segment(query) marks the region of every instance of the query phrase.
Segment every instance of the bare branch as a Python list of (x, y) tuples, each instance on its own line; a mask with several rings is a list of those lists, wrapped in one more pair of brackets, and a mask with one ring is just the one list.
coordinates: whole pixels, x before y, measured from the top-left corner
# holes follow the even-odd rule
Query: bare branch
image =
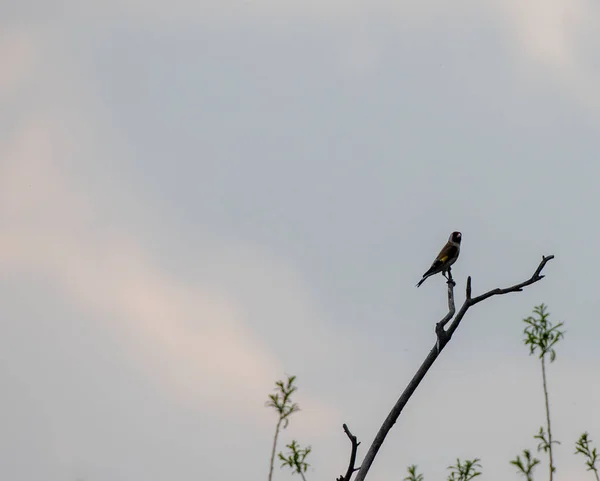
[[(542, 260), (534, 273), (529, 279), (525, 281), (507, 288), (495, 288), (479, 296), (472, 298), (467, 297), (460, 310), (452, 322), (447, 331), (449, 341), (451, 337), (458, 327), (467, 310), (472, 306), (489, 298), (496, 295), (502, 295), (514, 292), (521, 292), (523, 288), (539, 281), (545, 277), (541, 273), (546, 264), (551, 260), (554, 259), (554, 255), (542, 256)], [(468, 281), (467, 288), (469, 292), (472, 284)]]
[(455, 286), (455, 283), (451, 277), (447, 280), (448, 292), (448, 307), (449, 311), (436, 325), (435, 331), (437, 338), (437, 344), (436, 344), (438, 351), (441, 351), (442, 345), (447, 342), (446, 337), (446, 333), (444, 328), (450, 320), (451, 320), (455, 313), (455, 309), (454, 294), (453, 290)]
[(361, 468), (355, 468), (355, 463), (356, 459), (357, 449), (360, 444), (361, 443), (357, 441), (357, 437), (351, 434), (346, 424), (343, 424), (344, 431), (350, 440), (352, 446), (351, 450), (351, 454), (348, 468), (346, 474), (343, 476), (339, 476), (335, 481), (350, 481), (351, 476), (355, 472)]
[(453, 289), (455, 286), (455, 282), (450, 278), (447, 282), (448, 290), (447, 288), (448, 302), (448, 308), (449, 310), (442, 320), (437, 323), (436, 327), (441, 325), (442, 329), (452, 318), (454, 316), (455, 310), (454, 296)]
[[(542, 256), (542, 260), (532, 276), (528, 280), (507, 288), (496, 288), (474, 298), (471, 297), (471, 277), (467, 277), (466, 294), (466, 299), (456, 315), (455, 310), (453, 290), (455, 284), (450, 275), (448, 279), (448, 300), (449, 312), (443, 319), (436, 324), (435, 330), (437, 339), (435, 344), (397, 401), (382, 425), (368, 451), (354, 481), (364, 481), (369, 470), (388, 433), (397, 420), (408, 401), (418, 387), (420, 383), (458, 327), (467, 311), (470, 307), (493, 296), (522, 291), (523, 288), (539, 281), (544, 277), (541, 273), (547, 263), (554, 258), (554, 255)], [(350, 481), (348, 472), (346, 477), (340, 478), (336, 481)], [(443, 328), (452, 320), (447, 330)], [(355, 454), (354, 443), (353, 445), (353, 457)]]

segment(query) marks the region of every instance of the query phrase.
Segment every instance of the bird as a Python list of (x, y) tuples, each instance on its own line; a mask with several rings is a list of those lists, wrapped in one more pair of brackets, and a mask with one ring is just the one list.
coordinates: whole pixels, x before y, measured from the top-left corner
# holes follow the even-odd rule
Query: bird
[(440, 272), (449, 280), (452, 279), (445, 276), (447, 271), (451, 277), (451, 267), (457, 259), (459, 255), (462, 236), (461, 232), (455, 231), (450, 236), (447, 243), (442, 249), (428, 270), (424, 273), (422, 278), (415, 287), (418, 287), (429, 277)]

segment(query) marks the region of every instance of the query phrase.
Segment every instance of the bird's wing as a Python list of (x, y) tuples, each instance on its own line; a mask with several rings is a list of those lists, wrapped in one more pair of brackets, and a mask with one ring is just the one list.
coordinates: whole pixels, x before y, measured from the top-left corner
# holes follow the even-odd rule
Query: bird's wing
[(430, 268), (423, 274), (423, 278), (421, 280), (417, 285), (418, 288), (428, 277), (438, 273), (444, 271), (446, 266), (451, 262), (456, 259), (459, 253), (459, 247), (448, 242), (442, 249), (435, 260), (432, 264)]
[(428, 271), (423, 275), (425, 276), (432, 275), (442, 271), (444, 267), (451, 259), (455, 258), (458, 254), (458, 247), (454, 245), (450, 244), (446, 244), (440, 252), (435, 260), (432, 264)]
[(450, 260), (454, 258), (458, 255), (459, 248), (455, 245), (451, 244), (446, 244), (439, 254), (434, 262), (434, 264), (442, 265), (446, 263)]

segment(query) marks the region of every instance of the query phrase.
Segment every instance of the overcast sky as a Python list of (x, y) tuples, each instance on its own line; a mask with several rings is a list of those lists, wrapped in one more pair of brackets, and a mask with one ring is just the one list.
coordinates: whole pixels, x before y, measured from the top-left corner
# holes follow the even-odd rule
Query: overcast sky
[[(434, 325), (446, 312), (444, 279), (436, 275), (417, 290), (415, 285), (453, 229), (463, 232), (462, 255), (453, 269), (461, 302), (467, 274), (473, 276), (474, 294), (527, 279), (545, 254), (555, 254), (543, 280), (520, 293), (490, 300), (473, 308), (394, 426), (369, 474), (370, 481), (401, 481), (409, 464), (418, 464), (427, 481), (442, 480), (456, 458), (481, 458), (486, 481), (519, 479), (508, 462), (524, 448), (536, 449), (533, 437), (545, 419), (539, 365), (522, 344), (522, 321), (538, 303), (548, 303), (554, 321), (566, 321), (567, 334), (548, 373), (556, 439), (557, 481), (590, 481), (583, 460), (573, 456), (574, 442), (585, 429), (600, 443), (599, 240), (600, 6), (590, 0), (393, 1), (389, 0), (195, 0), (0, 1), (0, 478), (7, 481), (265, 481), (276, 415), (263, 405), (276, 380), (289, 373), (298, 375), (297, 401), (302, 409), (282, 434), (280, 446), (293, 439), (312, 446), (308, 480), (332, 480), (345, 471), (350, 448), (341, 426), (345, 421), (359, 438), (361, 459), (386, 415), (435, 341)], [(277, 469), (276, 481), (292, 476)]]

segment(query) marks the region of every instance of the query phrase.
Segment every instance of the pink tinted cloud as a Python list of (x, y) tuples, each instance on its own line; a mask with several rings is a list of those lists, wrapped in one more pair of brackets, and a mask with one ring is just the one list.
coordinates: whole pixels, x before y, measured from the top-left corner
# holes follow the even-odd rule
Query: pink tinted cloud
[(2, 69), (0, 69), (0, 100), (6, 99), (10, 95), (29, 77), (36, 61), (35, 57), (38, 51), (36, 36), (25, 30), (16, 28), (7, 28), (0, 32), (0, 65), (2, 65)]
[(144, 245), (144, 239), (122, 229), (116, 229), (108, 223), (103, 227), (93, 226), (91, 220), (100, 218), (101, 199), (93, 199), (68, 171), (81, 148), (80, 140), (87, 141), (83, 129), (72, 122), (76, 117), (53, 111), (30, 112), (0, 147), (0, 215), (3, 220), (0, 226), (0, 265), (5, 272), (27, 272), (48, 280), (61, 288), (71, 301), (100, 316), (128, 339), (132, 356), (145, 366), (148, 375), (182, 402), (225, 410), (233, 409), (241, 395), (255, 408), (263, 405), (266, 391), (283, 370), (277, 361), (249, 329), (244, 308), (226, 292), (211, 288), (209, 279), (200, 280), (192, 285), (163, 272)]
[[(31, 48), (27, 52), (27, 65), (10, 85), (17, 96), (12, 99), (21, 106), (19, 118), (11, 125), (10, 134), (0, 141), (0, 267), (6, 273), (25, 273), (47, 280), (73, 303), (109, 324), (128, 342), (131, 357), (161, 389), (179, 402), (220, 413), (240, 411), (240, 398), (244, 409), (261, 418), (272, 416), (263, 406), (267, 393), (284, 372), (284, 367), (252, 328), (245, 299), (211, 282), (211, 272), (192, 281), (164, 271), (137, 227), (125, 222), (136, 210), (135, 195), (123, 195), (122, 188), (131, 188), (83, 174), (88, 166), (101, 161), (106, 153), (99, 148), (96, 139), (108, 135), (96, 126), (84, 106), (94, 105), (93, 92), (88, 92), (79, 80), (76, 70), (62, 54), (53, 55), (52, 43), (18, 40)], [(222, 251), (218, 255), (236, 259), (226, 274), (263, 284), (261, 302), (276, 306), (277, 316), (292, 300), (295, 313), (314, 324), (317, 320), (304, 291), (289, 269), (248, 248), (236, 249), (234, 257)], [(323, 429), (325, 420), (334, 420), (335, 408), (324, 403), (315, 392), (304, 397), (313, 414), (304, 425)], [(126, 199), (126, 220), (108, 199)], [(273, 279), (277, 279), (277, 299), (269, 299)], [(32, 86), (37, 95), (34, 103), (28, 101), (31, 88), (20, 91), (25, 86)], [(0, 51), (19, 52), (17, 47), (0, 47)]]

